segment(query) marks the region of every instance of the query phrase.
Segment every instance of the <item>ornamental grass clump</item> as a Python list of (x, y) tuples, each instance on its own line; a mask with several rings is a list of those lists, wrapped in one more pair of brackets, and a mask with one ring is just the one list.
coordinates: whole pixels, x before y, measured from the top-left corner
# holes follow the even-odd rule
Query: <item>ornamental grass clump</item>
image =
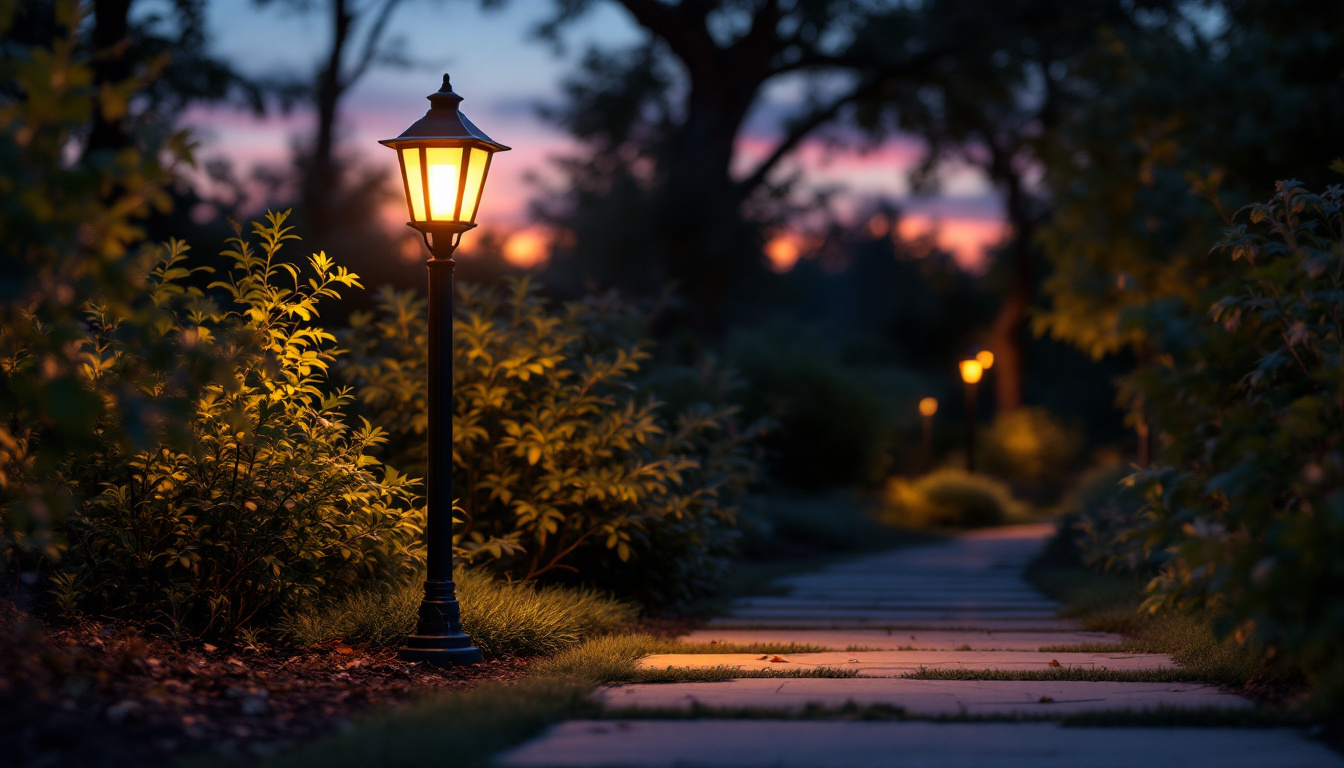
[[(478, 570), (459, 569), (455, 576), (464, 630), (476, 645), (492, 655), (549, 656), (590, 638), (631, 625), (638, 614), (633, 606), (588, 589), (541, 587), (529, 582), (504, 582)], [(308, 605), (286, 617), (280, 624), (281, 632), (297, 645), (313, 645), (335, 639), (381, 646), (397, 646), (414, 630), (423, 588), (417, 583), (388, 590), (363, 590), (322, 605)]]
[[(326, 370), (339, 352), (333, 334), (313, 324), (321, 301), (339, 298), (338, 288), (359, 287), (356, 276), (318, 252), (302, 267), (280, 255), (284, 242), (297, 239), (284, 224), (287, 214), (271, 214), (245, 238), (239, 226), (224, 253), (229, 268), (203, 291), (196, 276), (211, 269), (195, 265), (183, 243), (171, 241), (147, 279), (147, 297), (166, 317), (158, 331), (178, 349), (214, 359), (226, 373), (197, 388), (182, 389), (171, 361), (148, 360), (119, 340), (117, 311), (91, 303), (83, 369), (87, 387), (109, 398), (120, 387), (135, 387), (151, 399), (184, 398), (190, 405), (184, 424), (165, 425), (185, 432), (185, 441), (147, 435), (148, 448), (132, 449), (117, 434), (127, 414), (115, 414), (99, 423), (99, 449), (71, 461), (65, 477), (82, 502), (65, 521), (56, 593), (58, 606), (154, 623), (177, 637), (229, 637), (241, 628), (266, 626), (284, 611), (324, 593), (336, 593), (376, 579), (408, 578), (417, 571), (411, 548), (418, 543), (422, 514), (415, 506), (414, 481), (372, 457), (369, 450), (385, 440), (383, 431), (365, 422), (351, 424), (342, 411), (350, 402), (349, 391), (327, 387)], [(205, 291), (226, 299), (221, 308)]]

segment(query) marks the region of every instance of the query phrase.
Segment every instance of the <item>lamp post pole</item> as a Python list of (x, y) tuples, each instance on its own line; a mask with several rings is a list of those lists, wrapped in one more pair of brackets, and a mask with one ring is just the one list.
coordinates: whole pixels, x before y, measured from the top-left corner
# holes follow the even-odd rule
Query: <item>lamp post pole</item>
[(399, 658), (442, 666), (481, 663), (483, 654), (463, 631), (453, 577), (453, 315), (455, 251), (463, 234), (476, 226), (475, 218), (493, 154), (510, 148), (489, 138), (460, 112), (461, 96), (454, 92), (446, 73), (439, 91), (429, 96), (430, 110), (397, 138), (379, 142), (397, 151), (411, 220), (408, 224), (422, 234), (432, 256), (427, 262), (429, 276), (426, 519), (426, 574), (417, 627), (399, 651)]
[(453, 574), (453, 488), (452, 484), (453, 400), (453, 303), (455, 262), (452, 255), (461, 232), (441, 231), (432, 235), (431, 246), (432, 258), (427, 261), (429, 277), (427, 436), (428, 440), (426, 539), (426, 576), (417, 629), (407, 640), (399, 655), (404, 660), (425, 661), (441, 666), (473, 664), (482, 662), (482, 653), (462, 630)]
[(974, 356), (960, 361), (959, 368), (965, 387), (966, 461), (967, 472), (973, 473), (975, 469), (975, 433), (977, 409), (977, 385), (983, 375), (985, 367), (980, 360)]
[(977, 400), (977, 382), (965, 381), (965, 407), (966, 453), (966, 469), (968, 473), (975, 473), (975, 435)]

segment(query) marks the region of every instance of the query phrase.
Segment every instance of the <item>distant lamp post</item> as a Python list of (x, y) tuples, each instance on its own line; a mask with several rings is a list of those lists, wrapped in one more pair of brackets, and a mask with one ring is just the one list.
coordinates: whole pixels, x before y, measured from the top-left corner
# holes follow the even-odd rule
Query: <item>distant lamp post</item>
[(379, 142), (397, 151), (411, 220), (407, 224), (421, 233), (429, 250), (428, 387), (428, 461), (427, 465), (426, 576), (417, 629), (399, 652), (399, 658), (442, 666), (481, 663), (482, 653), (462, 631), (453, 575), (452, 400), (453, 254), (464, 232), (476, 226), (475, 219), (493, 153), (510, 149), (490, 139), (458, 110), (462, 97), (454, 92), (446, 73), (440, 90), (428, 97), (432, 108), (397, 138)]
[(975, 472), (974, 458), (975, 454), (975, 432), (977, 405), (977, 385), (983, 376), (984, 366), (977, 358), (970, 358), (961, 361), (959, 365), (962, 379), (965, 384), (966, 458), (966, 468), (968, 472)]
[(930, 469), (932, 460), (932, 418), (938, 410), (938, 401), (932, 397), (924, 397), (919, 403), (919, 411), (922, 417), (922, 471), (926, 472)]

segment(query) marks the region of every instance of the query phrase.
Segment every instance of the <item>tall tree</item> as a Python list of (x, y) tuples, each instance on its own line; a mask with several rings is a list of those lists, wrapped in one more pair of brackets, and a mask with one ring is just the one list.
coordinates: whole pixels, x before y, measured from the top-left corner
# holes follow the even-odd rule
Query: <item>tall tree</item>
[[(1329, 161), (1344, 155), (1344, 6), (1300, 2), (1270, 3), (1257, 0), (1229, 0), (1216, 6), (1223, 24), (1210, 27), (1208, 15), (1187, 18), (1174, 13), (1141, 33), (1115, 33), (1080, 67), (1068, 86), (1076, 91), (1061, 125), (1043, 151), (1046, 184), (1055, 200), (1056, 212), (1042, 230), (1041, 242), (1052, 271), (1043, 286), (1050, 303), (1034, 320), (1036, 330), (1067, 342), (1098, 358), (1117, 354), (1133, 356), (1141, 367), (1169, 361), (1162, 340), (1180, 337), (1170, 332), (1208, 308), (1208, 290), (1227, 274), (1226, 260), (1208, 253), (1229, 214), (1243, 203), (1262, 197), (1277, 178), (1300, 178), (1319, 188), (1329, 182)], [(1119, 394), (1139, 433), (1141, 463), (1149, 459), (1147, 407), (1142, 389), (1130, 378)]]
[(316, 242), (373, 282), (395, 281), (398, 275), (389, 269), (387, 260), (376, 255), (392, 247), (380, 229), (367, 215), (367, 211), (393, 196), (387, 175), (380, 169), (374, 172), (340, 153), (341, 105), (355, 86), (372, 71), (380, 66), (408, 67), (405, 42), (396, 35), (393, 23), (398, 10), (406, 5), (405, 0), (254, 0), (259, 7), (278, 6), (285, 11), (317, 16), (324, 21), (327, 33), (326, 45), (311, 72), (271, 77), (267, 83), (286, 111), (298, 105), (311, 109), (311, 129), (299, 142), (293, 167), (269, 172), (277, 195), (287, 198), (276, 203), (296, 208), (296, 224), (301, 235)]
[[(962, 48), (918, 87), (877, 93), (855, 114), (863, 128), (880, 134), (894, 125), (923, 137), (930, 149), (915, 172), (916, 188), (936, 188), (940, 169), (952, 163), (978, 168), (998, 191), (1009, 232), (997, 274), (1004, 281), (998, 313), (986, 340), (996, 357), (994, 382), (997, 412), (1009, 412), (1023, 404), (1023, 349), (1040, 270), (1036, 233), (1051, 211), (1047, 193), (1035, 180), (1042, 168), (1041, 147), (1048, 145), (1073, 93), (1067, 87), (1080, 61), (1095, 50), (1101, 30), (1136, 30), (1141, 24), (1134, 4), (1117, 0), (1077, 0), (1046, 14), (1035, 0), (1018, 0), (1021, 22), (1000, 24), (979, 45)], [(980, 15), (1003, 2), (980, 3), (960, 1), (927, 3), (924, 12), (948, 26), (964, 15)], [(1146, 0), (1138, 5), (1145, 14), (1163, 12), (1172, 4), (1166, 0)]]
[[(567, 103), (551, 116), (587, 144), (584, 157), (568, 164), (572, 182), (566, 199), (549, 211), (570, 225), (578, 237), (570, 254), (601, 281), (640, 288), (676, 281), (688, 295), (694, 323), (704, 331), (721, 328), (734, 292), (765, 271), (758, 226), (778, 213), (790, 184), (778, 172), (805, 142), (878, 93), (920, 82), (959, 51), (978, 42), (1007, 20), (1025, 20), (1043, 9), (987, 10), (979, 16), (930, 16), (917, 4), (877, 4), (852, 0), (680, 0), (614, 0), (648, 35), (647, 42), (627, 51), (590, 50), (578, 74), (566, 84)], [(802, 110), (782, 121), (776, 142), (755, 164), (741, 170), (740, 148), (746, 122), (769, 86), (788, 76), (802, 76), (809, 96)], [(567, 0), (542, 30), (551, 35), (592, 6), (596, 0)]]

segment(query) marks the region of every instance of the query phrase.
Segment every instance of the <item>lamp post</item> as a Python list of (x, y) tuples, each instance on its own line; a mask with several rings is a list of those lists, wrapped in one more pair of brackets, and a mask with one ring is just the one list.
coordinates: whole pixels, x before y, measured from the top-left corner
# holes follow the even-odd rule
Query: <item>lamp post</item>
[(417, 628), (399, 652), (399, 658), (442, 666), (481, 663), (482, 653), (463, 632), (453, 579), (452, 398), (453, 289), (454, 253), (463, 233), (473, 227), (493, 153), (510, 149), (488, 138), (458, 110), (462, 97), (453, 92), (447, 73), (438, 92), (427, 96), (432, 106), (424, 116), (396, 138), (379, 142), (397, 151), (411, 220), (408, 225), (420, 232), (431, 254), (429, 261), (428, 376), (426, 575)]
[(931, 466), (932, 456), (932, 418), (938, 410), (938, 400), (932, 397), (926, 397), (920, 400), (918, 408), (922, 418), (922, 472), (927, 472)]
[(968, 472), (974, 472), (975, 436), (975, 431), (977, 404), (977, 385), (983, 374), (983, 366), (980, 361), (973, 357), (961, 361), (959, 366), (962, 379), (965, 384), (966, 458), (966, 468)]

